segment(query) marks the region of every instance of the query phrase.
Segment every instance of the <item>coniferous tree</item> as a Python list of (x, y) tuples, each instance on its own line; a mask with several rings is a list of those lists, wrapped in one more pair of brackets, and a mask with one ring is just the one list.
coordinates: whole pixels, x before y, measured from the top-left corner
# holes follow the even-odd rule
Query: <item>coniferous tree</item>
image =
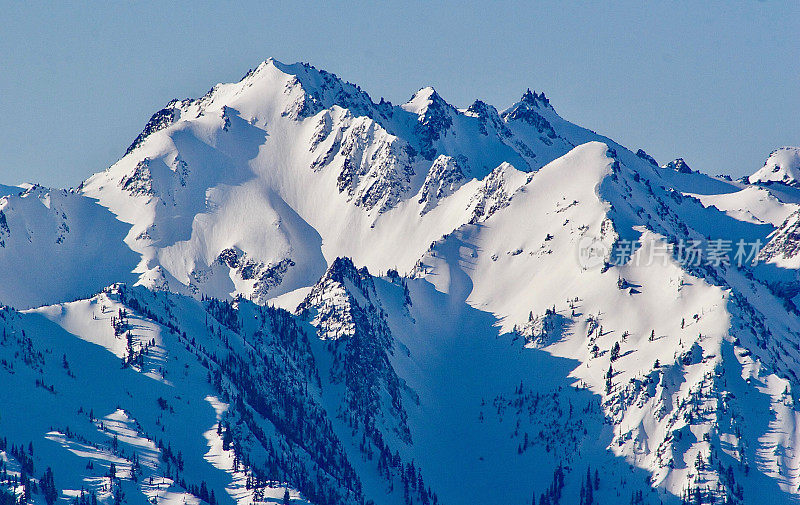
[(115, 490), (113, 495), (114, 501), (114, 505), (121, 505), (122, 503), (125, 499), (124, 493), (123, 492), (119, 486), (117, 486)]
[(610, 359), (612, 362), (617, 360), (619, 358), (620, 348), (619, 342), (615, 342), (613, 346), (612, 347), (610, 354)]
[(54, 481), (53, 473), (52, 469), (48, 467), (40, 481), (40, 486), (46, 502), (49, 505), (53, 505), (58, 497), (58, 492), (55, 486)]

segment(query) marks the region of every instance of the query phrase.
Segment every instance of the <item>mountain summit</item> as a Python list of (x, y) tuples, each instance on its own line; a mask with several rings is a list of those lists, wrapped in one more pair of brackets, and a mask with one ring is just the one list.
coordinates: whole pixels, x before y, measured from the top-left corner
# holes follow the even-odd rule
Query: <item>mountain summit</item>
[(763, 167), (749, 177), (749, 183), (763, 183), (778, 182), (789, 185), (795, 186), (800, 185), (800, 148), (796, 147), (783, 147), (772, 152), (766, 161)]

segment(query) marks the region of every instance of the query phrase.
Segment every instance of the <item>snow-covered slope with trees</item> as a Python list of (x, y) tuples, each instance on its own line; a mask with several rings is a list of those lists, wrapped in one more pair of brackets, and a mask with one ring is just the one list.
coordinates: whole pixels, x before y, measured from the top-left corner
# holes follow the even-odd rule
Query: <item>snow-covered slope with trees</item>
[[(800, 192), (797, 188), (797, 148), (777, 149), (754, 176), (738, 182), (692, 170), (681, 158), (661, 166), (642, 149), (635, 152), (560, 117), (543, 93), (529, 91), (503, 112), (479, 100), (462, 110), (451, 105), (432, 88), (422, 88), (403, 105), (374, 101), (359, 88), (315, 67), (267, 60), (236, 83), (216, 85), (200, 99), (174, 100), (154, 115), (120, 160), (71, 191), (31, 185), (0, 186), (0, 373), (0, 503), (170, 503), (419, 504), (714, 503), (795, 503), (800, 495), (800, 276)], [(690, 262), (691, 243), (703, 256)]]

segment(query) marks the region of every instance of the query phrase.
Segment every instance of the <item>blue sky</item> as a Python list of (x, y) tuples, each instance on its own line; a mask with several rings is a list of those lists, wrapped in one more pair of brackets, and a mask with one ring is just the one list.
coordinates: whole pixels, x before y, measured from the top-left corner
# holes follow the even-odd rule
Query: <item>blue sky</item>
[(199, 97), (217, 82), (237, 81), (247, 70), (270, 56), (285, 62), (307, 61), (360, 85), (374, 97), (404, 103), (420, 86), (433, 85), (448, 102), (464, 107), (478, 97), (502, 109), (516, 100), (527, 87), (544, 91), (563, 117), (609, 136), (633, 149), (642, 147), (663, 163), (681, 155), (695, 169), (738, 176), (755, 171), (774, 147), (800, 144), (800, 2), (733, 0), (726, 2), (641, 1), (595, 2), (424, 2), (417, 3), (329, 2), (323, 5), (298, 1), (281, 5), (255, 1), (89, 3), (0, 1), (0, 183), (34, 181), (53, 186), (72, 186), (116, 161), (149, 118), (172, 98)]

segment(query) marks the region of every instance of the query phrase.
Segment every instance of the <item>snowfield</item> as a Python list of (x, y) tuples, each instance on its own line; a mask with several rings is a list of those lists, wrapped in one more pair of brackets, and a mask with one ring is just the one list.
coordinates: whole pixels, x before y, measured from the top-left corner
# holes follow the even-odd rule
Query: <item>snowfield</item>
[(267, 60), (236, 83), (216, 85), (200, 99), (174, 100), (155, 114), (119, 161), (70, 191), (28, 184), (0, 189), (0, 504), (229, 504), (539, 504), (793, 503), (800, 501), (800, 148), (781, 147), (750, 178), (737, 181), (693, 171), (680, 159), (664, 164), (560, 117), (544, 94), (529, 90), (502, 112), (478, 99), (464, 110), (451, 106), (433, 88), (421, 88), (406, 104), (376, 103), (358, 87), (312, 66)]

